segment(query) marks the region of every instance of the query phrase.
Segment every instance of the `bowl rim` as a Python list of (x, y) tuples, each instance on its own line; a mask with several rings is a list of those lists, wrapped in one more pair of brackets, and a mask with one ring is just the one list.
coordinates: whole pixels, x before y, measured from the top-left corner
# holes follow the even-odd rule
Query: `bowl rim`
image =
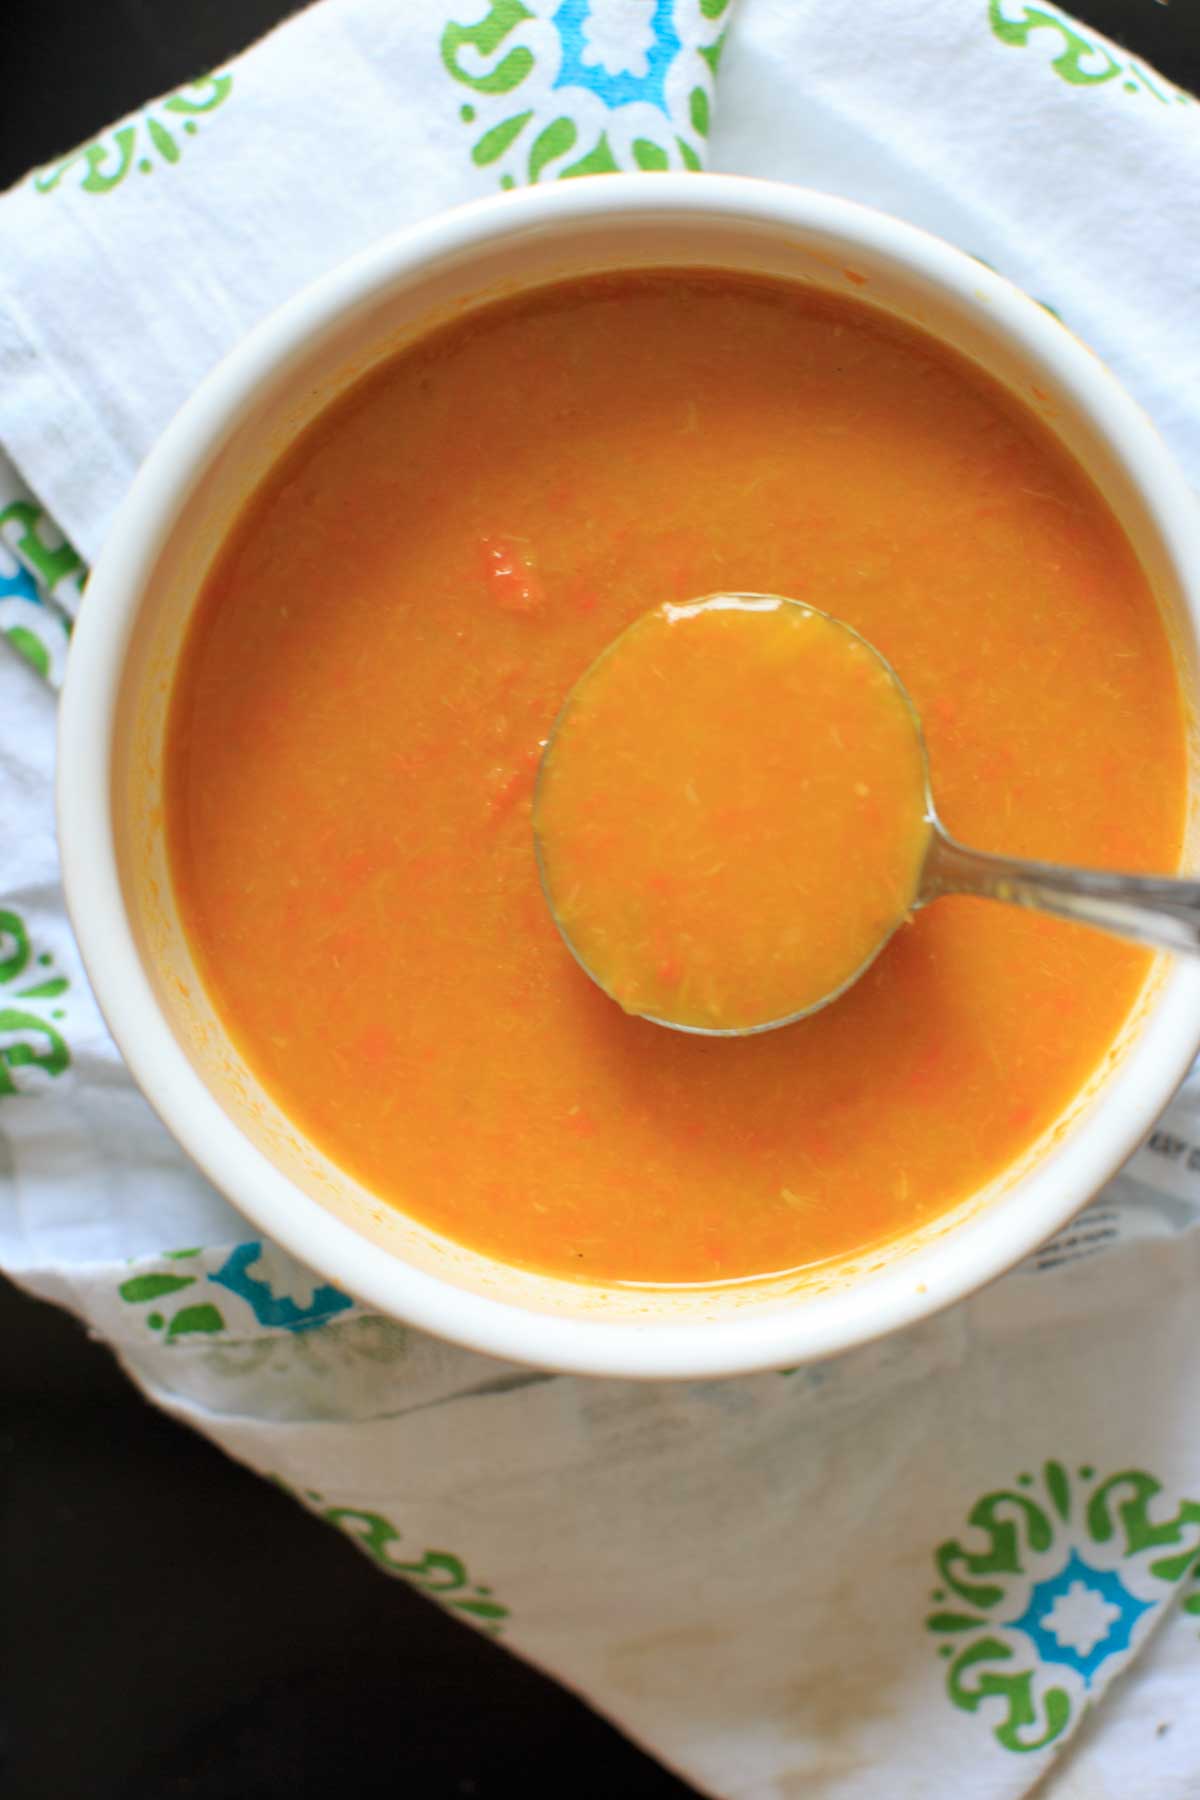
[(1137, 487), (1180, 582), (1196, 637), (1200, 640), (1200, 539), (1192, 490), (1142, 410), (1086, 346), (1003, 276), (918, 227), (847, 199), (785, 184), (731, 175), (643, 173), (530, 188), (477, 200), (398, 231), (330, 270), (261, 321), (203, 380), (150, 452), (118, 512), (91, 576), (72, 647), (60, 710), (56, 791), (58, 831), (67, 908), (94, 996), (136, 1083), (177, 1142), (241, 1214), (303, 1262), (371, 1308), (488, 1356), (565, 1373), (648, 1379), (699, 1379), (750, 1373), (832, 1356), (912, 1324), (986, 1285), (1060, 1230), (1139, 1146), (1200, 1049), (1200, 966), (1175, 965), (1151, 1002), (1139, 1035), (1105, 1085), (1103, 1110), (998, 1198), (930, 1242), (850, 1286), (784, 1307), (712, 1320), (626, 1322), (560, 1317), (469, 1290), (414, 1267), (320, 1206), (245, 1138), (183, 1052), (156, 998), (136, 945), (120, 884), (110, 781), (118, 701), (126, 653), (146, 587), (182, 502), (263, 384), (351, 308), (383, 296), (406, 276), (520, 230), (567, 230), (579, 222), (698, 218), (834, 236), (902, 266), (989, 321), (1027, 363), (1052, 367), (1054, 379), (1090, 419)]

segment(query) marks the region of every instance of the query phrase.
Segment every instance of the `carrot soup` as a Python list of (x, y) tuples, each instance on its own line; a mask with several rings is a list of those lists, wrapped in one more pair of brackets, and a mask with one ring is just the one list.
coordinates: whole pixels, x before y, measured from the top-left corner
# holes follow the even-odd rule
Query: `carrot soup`
[(891, 662), (922, 714), (940, 815), (955, 837), (991, 850), (1140, 872), (1178, 867), (1186, 809), (1183, 705), (1162, 618), (1127, 541), (1083, 474), (1031, 412), (961, 357), (860, 302), (765, 279), (674, 269), (590, 277), (478, 309), (431, 334), (362, 381), (308, 429), (253, 496), (206, 580), (178, 672), (168, 729), (166, 815), (173, 881), (195, 959), (218, 1012), (252, 1068), (301, 1130), (367, 1188), (445, 1235), (505, 1261), (585, 1281), (673, 1284), (744, 1279), (858, 1254), (947, 1211), (1003, 1173), (1061, 1116), (1107, 1057), (1138, 1002), (1151, 964), (1145, 951), (1062, 921), (956, 897), (915, 915), (842, 999), (785, 1029), (739, 1040), (683, 1035), (626, 1013), (592, 983), (565, 948), (540, 889), (530, 816), (540, 756), (568, 692), (601, 651), (643, 614), (721, 590), (788, 595), (847, 621)]

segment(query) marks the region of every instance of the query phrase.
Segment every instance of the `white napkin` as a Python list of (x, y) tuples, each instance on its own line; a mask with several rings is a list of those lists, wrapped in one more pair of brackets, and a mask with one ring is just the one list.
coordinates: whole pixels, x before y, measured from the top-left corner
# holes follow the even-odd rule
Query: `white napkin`
[(1021, 1796), (1070, 1745), (1042, 1791), (1066, 1800), (1180, 1800), (1199, 1791), (1200, 1452), (1192, 1422), (1200, 1357), (1193, 1296), (1200, 1267), (1200, 1081), (1182, 1095), (1149, 1145), (1057, 1244), (971, 1302), (882, 1345), (817, 1368), (726, 1383), (651, 1387), (547, 1377), (473, 1356), (374, 1317), (258, 1239), (178, 1154), (129, 1083), (88, 994), (62, 909), (51, 815), (53, 697), (82, 573), (74, 549), (91, 557), (135, 467), (178, 401), (241, 331), (302, 281), (387, 229), (510, 180), (553, 179), (575, 167), (691, 165), (708, 145), (710, 166), (804, 181), (887, 207), (983, 256), (1051, 304), (1117, 369), (1200, 480), (1197, 208), (1200, 113), (1160, 77), (1040, 0), (933, 0), (903, 10), (885, 0), (738, 0), (713, 104), (712, 72), (728, 13), (714, 0), (430, 0), (422, 7), (347, 0), (311, 9), (227, 69), (151, 106), (0, 200), (0, 494), (0, 628), (49, 681), (13, 657), (0, 664), (0, 1259), (28, 1288), (73, 1308), (110, 1342), (150, 1397), (255, 1468), (275, 1476), (382, 1565), (562, 1678), (708, 1793), (766, 1800)]

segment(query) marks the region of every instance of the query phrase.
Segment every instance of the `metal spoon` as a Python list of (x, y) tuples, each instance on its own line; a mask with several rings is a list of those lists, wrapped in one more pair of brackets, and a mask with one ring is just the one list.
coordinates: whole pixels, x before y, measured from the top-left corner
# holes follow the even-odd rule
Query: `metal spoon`
[[(996, 900), (1068, 919), (1153, 948), (1195, 955), (1200, 953), (1200, 881), (1086, 870), (1064, 865), (998, 855), (970, 848), (952, 837), (938, 817), (930, 783), (928, 757), (920, 716), (901, 679), (879, 651), (844, 622), (822, 613), (830, 623), (858, 640), (877, 659), (910, 713), (923, 760), (929, 843), (912, 909), (913, 913), (947, 895), (967, 895)], [(691, 1034), (718, 1037), (743, 1037), (795, 1023), (835, 1001), (862, 977), (903, 921), (898, 919), (881, 937), (850, 977), (809, 1005), (768, 1020), (731, 1028), (704, 1027), (663, 1016), (648, 1017), (652, 1023)], [(560, 934), (581, 968), (603, 988), (556, 910), (538, 834), (535, 796), (535, 846), (543, 891)], [(811, 613), (820, 609), (780, 596), (746, 593), (708, 596), (692, 604), (703, 605), (722, 600), (796, 605)], [(569, 696), (542, 751), (538, 780), (553, 756), (557, 733), (572, 704)]]

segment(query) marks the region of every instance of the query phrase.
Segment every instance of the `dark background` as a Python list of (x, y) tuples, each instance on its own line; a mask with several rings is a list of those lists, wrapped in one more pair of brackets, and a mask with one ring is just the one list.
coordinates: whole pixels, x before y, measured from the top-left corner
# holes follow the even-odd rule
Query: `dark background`
[[(72, 1319), (0, 1282), (0, 1795), (3, 1800), (277, 1800), (368, 1800), (377, 1795), (488, 1800), (548, 1792), (583, 1800), (686, 1800), (691, 1791), (636, 1752), (577, 1701), (374, 1568), (355, 1548), (269, 1487), (148, 1407)], [(268, 0), (34, 0), (3, 31), (0, 101), (0, 189), (152, 96), (228, 58), (297, 7)], [(1079, 0), (1073, 10), (1189, 88), (1200, 88), (1200, 7), (1195, 0)]]

